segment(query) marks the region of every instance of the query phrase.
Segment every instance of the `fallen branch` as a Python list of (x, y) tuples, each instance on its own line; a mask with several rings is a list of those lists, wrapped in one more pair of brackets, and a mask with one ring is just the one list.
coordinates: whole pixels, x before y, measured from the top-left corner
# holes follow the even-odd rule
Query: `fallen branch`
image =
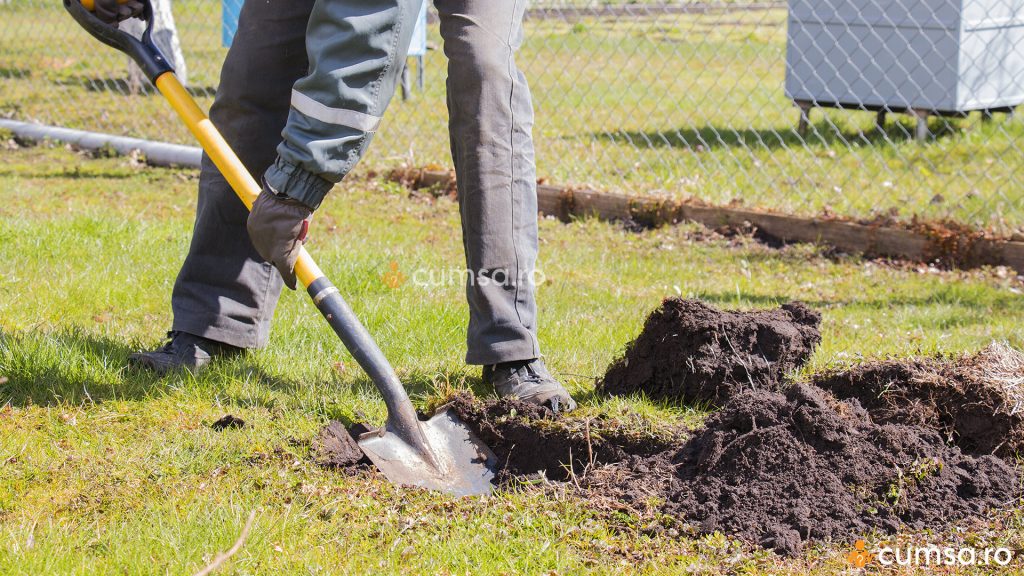
[(250, 514), (238, 538), (232, 547), (227, 551), (217, 555), (211, 563), (193, 576), (207, 576), (221, 567), (221, 565), (239, 551), (244, 544), (248, 536), (256, 515), (256, 511), (254, 509)]

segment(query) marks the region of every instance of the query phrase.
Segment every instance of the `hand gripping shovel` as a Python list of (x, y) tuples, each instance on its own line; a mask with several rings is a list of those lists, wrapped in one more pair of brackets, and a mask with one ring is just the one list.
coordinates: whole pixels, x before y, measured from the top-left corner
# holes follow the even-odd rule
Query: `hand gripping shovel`
[[(357, 440), (359, 447), (391, 482), (462, 495), (490, 493), (496, 457), (449, 409), (442, 409), (427, 421), (420, 421), (406, 392), (388, 361), (337, 290), (303, 247), (295, 268), (296, 274), (317, 307), (349, 351), (379, 390), (387, 406), (388, 416), (385, 427), (364, 433)], [(153, 12), (149, 0), (144, 0), (143, 18), (147, 24), (145, 31), (138, 39), (100, 20), (92, 14), (94, 0), (64, 0), (64, 6), (76, 21), (97, 39), (127, 54), (136, 62), (183, 120), (244, 204), (250, 209), (261, 188), (178, 80), (166, 59), (152, 42)]]

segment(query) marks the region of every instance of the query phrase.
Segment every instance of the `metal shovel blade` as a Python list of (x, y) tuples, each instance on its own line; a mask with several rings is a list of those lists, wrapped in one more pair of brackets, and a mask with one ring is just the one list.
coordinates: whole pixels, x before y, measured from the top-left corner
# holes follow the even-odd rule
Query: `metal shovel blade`
[(449, 409), (442, 409), (427, 421), (418, 421), (424, 446), (417, 446), (418, 442), (409, 442), (388, 426), (362, 434), (356, 442), (378, 469), (382, 471), (389, 480), (395, 483), (446, 492), (458, 496), (485, 494), (492, 492), (491, 481), (495, 474), (496, 458), (492, 451), (470, 431), (468, 427)]

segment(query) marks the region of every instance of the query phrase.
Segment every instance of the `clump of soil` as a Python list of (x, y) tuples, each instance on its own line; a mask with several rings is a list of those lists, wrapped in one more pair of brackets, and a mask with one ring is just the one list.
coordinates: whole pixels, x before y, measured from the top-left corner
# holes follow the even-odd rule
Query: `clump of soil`
[(242, 428), (247, 424), (243, 419), (230, 414), (228, 414), (213, 422), (210, 426), (213, 430), (218, 431), (230, 428)]
[(887, 361), (864, 364), (845, 371), (816, 375), (813, 380), (816, 385), (831, 391), (839, 398), (857, 398), (876, 422), (924, 426), (935, 430), (968, 454), (994, 454), (1008, 459), (1024, 453), (1024, 355), (1006, 345), (995, 343), (975, 355), (943, 360)]
[(354, 434), (339, 421), (330, 421), (319, 433), (312, 443), (314, 458), (320, 465), (331, 468), (346, 470), (370, 463), (356, 442)]
[(621, 418), (602, 417), (586, 419), (569, 416), (556, 417), (550, 409), (510, 398), (480, 400), (466, 392), (451, 398), (447, 404), (454, 412), (495, 454), (499, 464), (501, 477), (542, 475), (552, 480), (564, 480), (598, 466), (621, 461), (630, 455), (651, 456), (681, 445), (685, 432), (668, 426), (656, 429), (635, 415)]
[(934, 528), (1011, 502), (1017, 495), (1017, 480), (1014, 468), (993, 456), (972, 457), (949, 445), (934, 430), (919, 426), (874, 423), (856, 400), (840, 401), (814, 386), (795, 384), (784, 393), (761, 390), (744, 391), (736, 396), (681, 448), (645, 458), (635, 456), (615, 465), (599, 468), (581, 481), (588, 492), (642, 509), (655, 497), (664, 501), (659, 510), (706, 532), (720, 531), (734, 534), (785, 554), (796, 554), (807, 539), (844, 541), (872, 529), (893, 533), (903, 524), (915, 529)]
[(647, 319), (640, 335), (628, 344), (623, 355), (610, 366), (598, 388), (600, 392), (612, 395), (625, 395), (641, 392), (654, 399), (670, 399), (688, 402), (705, 402), (720, 406), (739, 390), (753, 388), (779, 389), (786, 373), (805, 364), (820, 341), (820, 314), (800, 302), (787, 303), (776, 309), (750, 312), (722, 311), (697, 300), (668, 298)]

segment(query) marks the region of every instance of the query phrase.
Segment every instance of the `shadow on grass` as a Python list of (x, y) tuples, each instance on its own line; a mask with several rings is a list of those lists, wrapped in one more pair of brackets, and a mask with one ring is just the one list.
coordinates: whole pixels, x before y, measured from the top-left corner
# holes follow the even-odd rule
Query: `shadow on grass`
[[(109, 401), (136, 401), (175, 393), (185, 385), (213, 388), (216, 396), (224, 400), (226, 405), (258, 407), (273, 411), (282, 407), (282, 395), (291, 398), (310, 397), (310, 390), (325, 391), (313, 397), (331, 397), (331, 391), (342, 387), (349, 388), (345, 395), (368, 402), (383, 402), (374, 384), (361, 370), (340, 380), (332, 377), (310, 381), (268, 373), (245, 356), (224, 361), (206, 370), (198, 378), (185, 371), (163, 376), (141, 369), (128, 367), (127, 356), (139, 348), (128, 342), (91, 333), (80, 327), (73, 326), (52, 332), (34, 331), (11, 333), (0, 332), (0, 406), (7, 404), (17, 407), (97, 404)], [(403, 386), (418, 408), (437, 403), (453, 393), (469, 389), (477, 397), (495, 397), (493, 388), (483, 382), (477, 369), (467, 368), (450, 372), (431, 370), (401, 371)], [(351, 425), (358, 420), (333, 412), (327, 403), (324, 415)], [(591, 385), (579, 396), (582, 401), (596, 400)], [(240, 380), (256, 385), (243, 392), (231, 383)], [(310, 405), (309, 411), (318, 412), (322, 407)]]
[(138, 377), (125, 378), (127, 355), (132, 351), (125, 342), (91, 334), (78, 327), (71, 327), (55, 332), (0, 333), (0, 404), (9, 403), (15, 406), (77, 404), (99, 403), (110, 400), (147, 398), (160, 388), (159, 379), (155, 375), (139, 373)]
[(16, 79), (27, 78), (32, 75), (32, 70), (27, 68), (6, 67), (0, 66), (0, 78), (5, 78)]
[[(140, 348), (125, 341), (93, 334), (80, 327), (72, 326), (54, 332), (30, 331), (15, 333), (0, 332), (0, 406), (9, 403), (14, 406), (86, 405), (121, 400), (143, 400), (174, 392), (193, 383), (206, 388), (212, 382), (216, 392), (234, 400), (230, 393), (219, 389), (218, 379), (251, 379), (268, 392), (280, 391), (297, 392), (304, 384), (299, 381), (279, 378), (268, 374), (251, 364), (245, 357), (212, 367), (198, 378), (184, 370), (161, 376), (147, 370), (128, 366), (128, 355)], [(281, 405), (271, 395), (259, 394), (255, 397), (237, 397), (238, 405), (258, 405), (269, 408)]]
[[(60, 85), (81, 87), (89, 91), (98, 93), (109, 92), (124, 95), (157, 95), (158, 93), (154, 86), (147, 80), (137, 85), (133, 84), (127, 77), (83, 77), (75, 76), (54, 81)], [(188, 92), (194, 97), (212, 97), (216, 92), (216, 86), (188, 86)]]
[(725, 292), (695, 294), (696, 298), (723, 308), (737, 307), (737, 303), (744, 308), (752, 306), (765, 308), (774, 307), (795, 300), (799, 300), (818, 310), (846, 307), (863, 308), (875, 310), (888, 310), (896, 308), (922, 308), (930, 306), (951, 307), (961, 307), (978, 313), (968, 324), (989, 324), (987, 316), (993, 310), (1007, 310), (1020, 309), (1024, 312), (1024, 303), (1017, 294), (993, 294), (982, 299), (973, 300), (965, 299), (963, 295), (949, 290), (940, 289), (915, 296), (893, 296), (889, 294), (883, 294), (876, 298), (866, 295), (862, 298), (834, 299), (801, 299), (779, 294), (767, 295), (741, 294), (738, 300), (736, 293)]
[[(379, 425), (384, 421), (375, 421), (368, 415), (383, 413), (384, 403), (381, 395), (372, 381), (353, 361), (342, 375), (335, 374), (310, 378), (292, 378), (265, 371), (243, 357), (210, 369), (202, 374), (202, 379), (208, 384), (212, 378), (243, 379), (257, 387), (241, 391), (229, 385), (216, 394), (228, 405), (263, 408), (271, 411), (282, 408), (282, 398), (294, 398), (308, 414), (342, 422), (346, 427), (356, 423)], [(469, 389), (478, 397), (493, 395), (493, 388), (482, 383), (478, 370), (402, 370), (398, 373), (403, 386), (417, 410), (423, 411), (436, 406), (450, 395)]]
[[(697, 152), (717, 149), (780, 150), (799, 149), (807, 147), (848, 147), (854, 145), (887, 146), (903, 143), (914, 139), (914, 129), (901, 121), (889, 121), (883, 131), (875, 128), (864, 131), (845, 130), (827, 120), (811, 124), (805, 137), (800, 136), (795, 128), (783, 129), (740, 129), (718, 126), (710, 126), (651, 131), (625, 131), (590, 133), (591, 138), (617, 144), (628, 145), (641, 149), (678, 148)], [(931, 137), (935, 139), (948, 137), (960, 132), (959, 124), (942, 117), (930, 120)]]

